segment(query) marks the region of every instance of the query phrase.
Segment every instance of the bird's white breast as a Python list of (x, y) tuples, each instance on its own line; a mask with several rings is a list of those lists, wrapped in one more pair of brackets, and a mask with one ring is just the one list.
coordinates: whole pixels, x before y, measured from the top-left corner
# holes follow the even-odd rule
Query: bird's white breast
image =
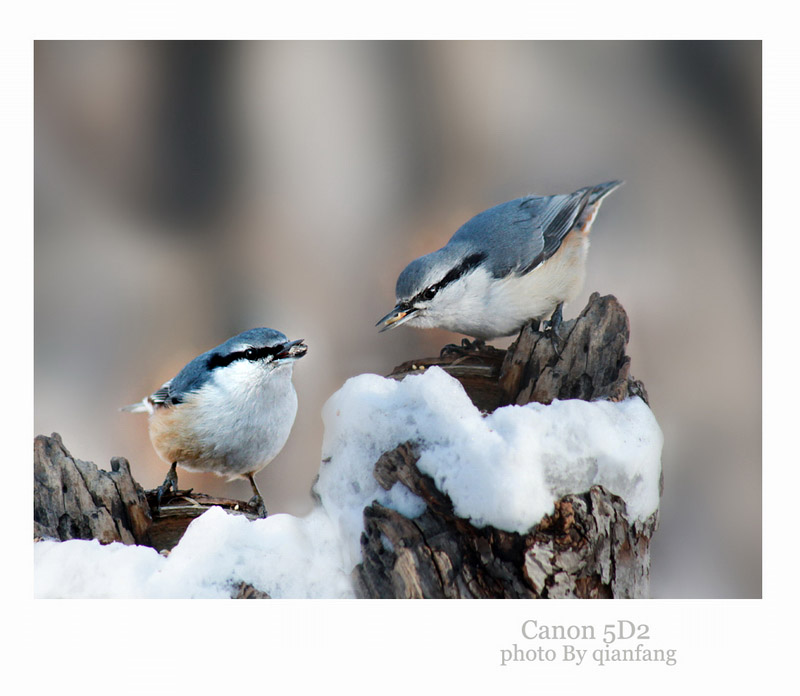
[(151, 418), (151, 436), (156, 449), (166, 462), (176, 461), (184, 468), (191, 471), (212, 471), (222, 476), (234, 477), (261, 470), (280, 452), (289, 436), (297, 411), (297, 397), (291, 381), (292, 367), (290, 362), (272, 369), (256, 363), (238, 361), (218, 371), (200, 390), (188, 396), (184, 402), (172, 408), (158, 410)]

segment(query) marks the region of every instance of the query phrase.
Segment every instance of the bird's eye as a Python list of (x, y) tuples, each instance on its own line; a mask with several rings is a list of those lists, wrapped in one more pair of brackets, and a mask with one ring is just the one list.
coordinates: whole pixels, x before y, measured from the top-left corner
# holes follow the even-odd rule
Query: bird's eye
[(257, 353), (256, 349), (252, 348), (249, 348), (244, 351), (244, 354), (245, 358), (249, 360), (253, 360), (257, 359)]
[(436, 288), (433, 286), (426, 289), (422, 294), (422, 298), (425, 300), (432, 300), (436, 294)]

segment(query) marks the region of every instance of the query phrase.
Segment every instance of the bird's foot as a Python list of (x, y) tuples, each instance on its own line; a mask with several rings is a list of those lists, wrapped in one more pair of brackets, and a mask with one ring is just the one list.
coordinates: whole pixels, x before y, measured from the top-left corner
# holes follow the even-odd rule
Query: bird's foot
[(260, 494), (256, 494), (248, 501), (248, 505), (256, 510), (256, 512), (259, 518), (267, 518), (268, 514), (265, 504), (261, 495)]
[(478, 353), (486, 349), (486, 344), (484, 340), (478, 339), (471, 341), (465, 338), (462, 341), (460, 346), (453, 344), (449, 344), (443, 347), (440, 353), (440, 357), (444, 358), (452, 355), (461, 356), (465, 356), (471, 353)]
[(542, 331), (543, 335), (549, 337), (553, 348), (556, 355), (559, 356), (564, 342), (564, 338), (560, 330), (562, 323), (562, 311), (563, 303), (557, 306), (550, 319), (542, 323), (543, 327)]
[(159, 486), (156, 490), (157, 512), (160, 512), (162, 499), (165, 494), (171, 490), (175, 494), (178, 490), (178, 481), (176, 468), (176, 464), (173, 462), (161, 486)]
[(557, 357), (561, 355), (561, 351), (564, 343), (564, 340), (560, 332), (556, 329), (550, 329), (545, 335), (549, 336), (554, 353)]
[(258, 488), (255, 482), (253, 473), (249, 473), (244, 476), (250, 483), (254, 494), (248, 503), (248, 505), (255, 509), (259, 518), (266, 518), (268, 514), (265, 504)]

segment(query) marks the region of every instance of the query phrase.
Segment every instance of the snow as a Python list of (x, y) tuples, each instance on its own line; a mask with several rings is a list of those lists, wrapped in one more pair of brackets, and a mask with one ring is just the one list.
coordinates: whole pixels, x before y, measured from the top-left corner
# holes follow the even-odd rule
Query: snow
[(566, 493), (582, 493), (598, 483), (626, 500), (629, 517), (643, 520), (658, 508), (662, 433), (649, 407), (637, 396), (621, 402), (569, 400), (500, 408), (485, 418), (475, 407), (458, 381), (437, 367), (399, 381), (364, 374), (351, 379), (327, 402), (323, 410), (324, 423), (323, 460), (316, 488), (348, 548), (347, 554), (353, 566), (360, 560), (361, 510), (374, 499), (412, 518), (424, 509), (411, 493), (398, 484), (387, 494), (375, 481), (371, 471), (379, 455), (410, 439), (422, 444), (418, 469), (432, 476), (438, 488), (450, 496), (457, 514), (478, 526), (491, 525), (504, 530), (524, 533), (553, 509), (553, 503)]
[(180, 542), (166, 558), (151, 548), (114, 543), (102, 547), (96, 540), (44, 541), (34, 544), (35, 597), (116, 598), (228, 598), (240, 582), (246, 582), (276, 598), (352, 597), (349, 579), (343, 570), (338, 541), (331, 536), (332, 528), (323, 510), (319, 507), (303, 518), (278, 513), (265, 519), (251, 521), (241, 515), (226, 514), (221, 508), (212, 508), (191, 523)]
[(276, 598), (351, 598), (350, 572), (361, 561), (360, 546), (364, 508), (374, 501), (412, 518), (424, 512), (425, 504), (399, 483), (387, 492), (372, 477), (377, 457), (406, 441), (419, 442), (419, 469), (432, 477), (438, 488), (450, 496), (457, 514), (477, 525), (524, 533), (554, 509), (554, 502), (567, 493), (582, 493), (598, 483), (625, 500), (630, 519), (644, 519), (658, 509), (662, 433), (649, 407), (637, 396), (621, 402), (568, 400), (506, 407), (484, 416), (474, 407), (459, 382), (437, 367), (399, 381), (365, 373), (349, 380), (323, 407), (325, 430), (319, 479), (314, 487), (322, 502), (305, 518), (282, 514), (254, 521), (213, 508), (191, 523), (180, 542), (166, 558), (150, 548), (112, 544), (102, 547), (97, 541), (38, 542), (35, 546), (35, 596), (40, 597), (228, 597), (239, 582), (246, 582)]

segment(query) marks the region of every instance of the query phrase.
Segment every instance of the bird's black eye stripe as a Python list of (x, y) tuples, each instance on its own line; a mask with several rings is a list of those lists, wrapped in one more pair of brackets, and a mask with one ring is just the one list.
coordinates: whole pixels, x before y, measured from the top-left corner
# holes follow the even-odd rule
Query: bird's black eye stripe
[(238, 360), (243, 360), (256, 361), (268, 357), (273, 357), (283, 350), (283, 345), (279, 344), (275, 346), (269, 346), (258, 348), (252, 347), (242, 351), (238, 351), (227, 354), (212, 354), (207, 361), (207, 368), (210, 370), (220, 367), (225, 367)]
[(486, 257), (486, 253), (482, 252), (478, 252), (468, 256), (446, 274), (442, 280), (419, 293), (413, 298), (412, 303), (419, 300), (428, 301), (432, 299), (440, 289), (454, 282), (479, 265)]

